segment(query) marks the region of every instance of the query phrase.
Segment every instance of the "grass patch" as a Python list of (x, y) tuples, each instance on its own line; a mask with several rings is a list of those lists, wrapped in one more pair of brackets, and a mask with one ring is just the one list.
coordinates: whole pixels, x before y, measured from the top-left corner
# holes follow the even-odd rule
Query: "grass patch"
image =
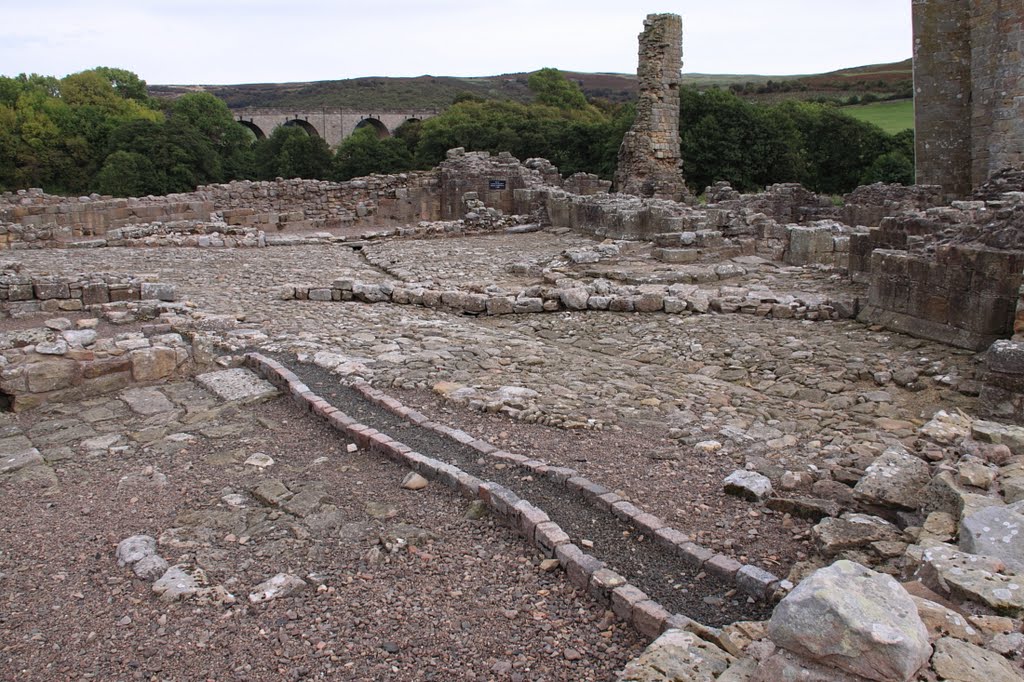
[(855, 105), (844, 107), (843, 112), (860, 120), (876, 124), (888, 133), (894, 134), (906, 129), (914, 129), (914, 109), (912, 100), (901, 100), (889, 102), (879, 102), (866, 105)]

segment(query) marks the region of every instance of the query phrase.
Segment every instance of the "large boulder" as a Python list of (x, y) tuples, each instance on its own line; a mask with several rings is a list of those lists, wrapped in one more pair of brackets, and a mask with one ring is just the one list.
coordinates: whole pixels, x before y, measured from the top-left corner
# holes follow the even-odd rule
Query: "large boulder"
[(922, 491), (931, 479), (929, 465), (900, 446), (889, 448), (867, 468), (863, 477), (859, 480), (854, 489), (858, 498), (866, 503), (912, 509), (919, 507), (922, 501)]
[(800, 656), (879, 682), (906, 682), (929, 660), (932, 653), (927, 630), (910, 595), (890, 576), (878, 573), (858, 564), (844, 560), (817, 571), (805, 579), (778, 604), (768, 624), (769, 637), (779, 646)]

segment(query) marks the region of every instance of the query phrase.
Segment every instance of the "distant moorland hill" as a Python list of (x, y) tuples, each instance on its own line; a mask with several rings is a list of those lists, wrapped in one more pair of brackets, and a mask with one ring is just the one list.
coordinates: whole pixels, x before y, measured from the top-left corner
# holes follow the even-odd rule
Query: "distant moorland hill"
[[(514, 73), (495, 76), (464, 78), (425, 75), (411, 78), (369, 77), (331, 81), (226, 85), (154, 85), (149, 88), (151, 96), (172, 98), (188, 92), (207, 91), (224, 100), (231, 108), (254, 107), (320, 108), (325, 107), (385, 109), (426, 108), (441, 109), (451, 104), (456, 97), (468, 95), (486, 99), (507, 99), (525, 102), (531, 100), (532, 95), (527, 86), (528, 73)], [(769, 101), (789, 98), (810, 99), (826, 98), (841, 101), (869, 94), (878, 99), (912, 98), (912, 60), (900, 62), (850, 68), (823, 74), (784, 76), (703, 74), (684, 74), (684, 83), (702, 88), (718, 87), (727, 88), (746, 98)], [(634, 99), (636, 94), (636, 76), (628, 74), (563, 72), (568, 78), (578, 83), (588, 98), (622, 102)]]

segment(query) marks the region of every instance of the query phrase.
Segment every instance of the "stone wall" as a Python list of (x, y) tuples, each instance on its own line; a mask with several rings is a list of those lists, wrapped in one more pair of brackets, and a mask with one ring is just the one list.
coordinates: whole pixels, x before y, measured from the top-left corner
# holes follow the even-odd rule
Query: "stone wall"
[(0, 271), (0, 313), (67, 312), (84, 310), (90, 306), (120, 302), (145, 300), (174, 301), (176, 297), (175, 287), (169, 284), (147, 281), (131, 276), (103, 273), (97, 273), (68, 277), (29, 275), (12, 270)]
[(133, 384), (155, 382), (190, 370), (193, 365), (195, 341), (173, 332), (170, 325), (148, 325), (140, 332), (131, 332), (100, 340), (91, 329), (70, 329), (63, 332), (51, 329), (34, 329), (0, 335), (0, 356), (4, 359), (0, 372), (0, 409), (19, 412), (51, 402), (64, 402), (123, 389)]
[(913, 0), (917, 183), (941, 185), (946, 192), (955, 196), (966, 196), (999, 169), (1024, 165), (1024, 83), (1020, 70), (1024, 37), (1024, 5), (1014, 0)]
[(14, 244), (40, 242), (51, 245), (79, 238), (101, 235), (112, 229), (134, 224), (158, 221), (196, 220), (208, 220), (214, 208), (213, 203), (194, 195), (170, 195), (162, 197), (119, 199), (97, 195), (75, 198), (46, 195), (40, 190), (24, 190), (17, 193), (6, 193), (0, 197), (0, 251)]
[(890, 329), (972, 350), (983, 350), (999, 338), (1008, 338), (1013, 333), (1018, 297), (1024, 270), (1024, 252), (1000, 250), (974, 246), (944, 245), (936, 248), (934, 255), (891, 250), (875, 250), (871, 256), (871, 273), (868, 303), (859, 318), (863, 322), (881, 324)]
[(643, 32), (639, 35), (639, 61), (637, 74), (639, 83), (639, 89), (635, 120), (630, 130), (625, 134), (619, 152), (615, 186), (619, 193), (679, 201), (688, 194), (682, 175), (679, 127), (679, 92), (682, 62), (682, 19), (676, 14), (651, 14), (645, 19)]
[(1024, 61), (1024, 5), (1018, 0), (971, 0), (972, 98), (972, 185), (977, 187), (1002, 168), (1024, 168), (1024, 73), (1021, 68)]
[(313, 180), (237, 181), (226, 184), (202, 186), (192, 193), (152, 197), (119, 199), (97, 195), (75, 198), (46, 195), (39, 189), (0, 194), (0, 249), (58, 247), (93, 238), (103, 238), (114, 231), (140, 225), (166, 226), (171, 223), (192, 223), (223, 222), (229, 226), (298, 231), (354, 226), (406, 225), (424, 220), (437, 220), (441, 214), (437, 172), (430, 171), (388, 176), (371, 176), (341, 183)]
[(507, 151), (494, 156), (487, 152), (467, 152), (462, 148), (448, 150), (447, 158), (439, 167), (438, 188), (441, 220), (455, 220), (465, 217), (474, 210), (466, 204), (467, 193), (487, 207), (507, 214), (526, 213), (537, 198), (528, 191), (549, 187), (561, 187), (562, 180), (557, 168), (544, 159), (529, 159), (522, 163)]

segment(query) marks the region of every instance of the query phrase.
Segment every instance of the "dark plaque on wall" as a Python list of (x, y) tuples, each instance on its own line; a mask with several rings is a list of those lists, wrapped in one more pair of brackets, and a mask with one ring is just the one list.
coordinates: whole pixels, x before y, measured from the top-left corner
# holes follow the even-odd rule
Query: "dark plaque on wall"
[(502, 180), (491, 179), (489, 182), (489, 190), (507, 190), (507, 180)]

